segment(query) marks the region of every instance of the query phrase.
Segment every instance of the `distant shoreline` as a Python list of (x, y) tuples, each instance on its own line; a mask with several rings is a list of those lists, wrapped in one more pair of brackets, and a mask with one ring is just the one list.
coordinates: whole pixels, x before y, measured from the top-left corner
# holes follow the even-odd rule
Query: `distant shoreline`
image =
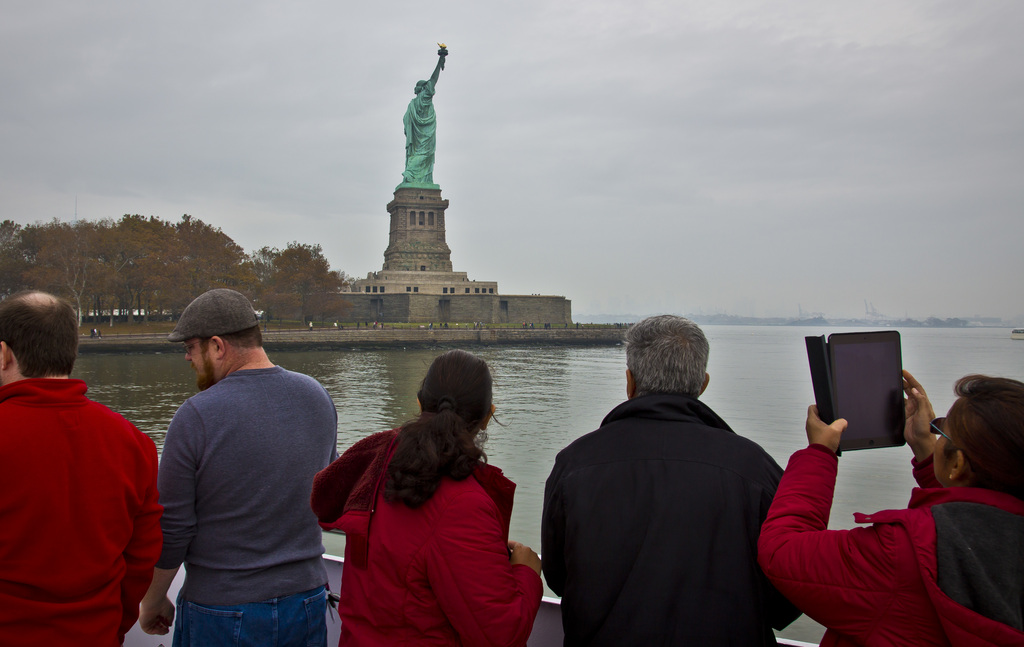
[[(612, 345), (621, 344), (627, 328), (485, 328), (423, 328), (343, 329), (323, 328), (270, 331), (263, 332), (263, 346), (269, 351), (300, 351), (374, 349), (388, 349), (408, 347), (437, 347), (455, 345), (575, 345), (579, 346)], [(165, 333), (112, 334), (102, 338), (80, 337), (79, 354), (111, 354), (180, 352), (180, 344), (168, 342)]]
[[(408, 347), (438, 347), (456, 345), (503, 345), (574, 346), (616, 345), (623, 342), (628, 324), (573, 327), (566, 328), (474, 327), (440, 328), (413, 327), (355, 328), (299, 328), (263, 331), (264, 347), (271, 351), (300, 351), (364, 349), (388, 349)], [(106, 337), (95, 338), (85, 335), (80, 336), (79, 354), (110, 354), (178, 352), (178, 345), (166, 341), (167, 331), (139, 333), (107, 333)], [(989, 328), (1010, 330), (1012, 325), (927, 325), (917, 321), (873, 322), (858, 320), (813, 320), (781, 322), (763, 319), (744, 320), (732, 317), (727, 320), (692, 317), (697, 324), (704, 325), (792, 327), (946, 328), (961, 329)]]
[[(901, 319), (885, 318), (864, 319), (850, 318), (830, 318), (822, 316), (806, 317), (802, 319), (775, 317), (748, 317), (724, 314), (717, 315), (687, 314), (682, 315), (700, 325), (765, 326), (784, 326), (801, 327), (812, 326), (898, 328), (1013, 328), (1022, 325), (1014, 322), (993, 318), (972, 319), (931, 317), (923, 320), (908, 318)], [(638, 321), (647, 316), (633, 315), (584, 315), (580, 318), (589, 317), (588, 321), (598, 324), (602, 324), (615, 321)]]

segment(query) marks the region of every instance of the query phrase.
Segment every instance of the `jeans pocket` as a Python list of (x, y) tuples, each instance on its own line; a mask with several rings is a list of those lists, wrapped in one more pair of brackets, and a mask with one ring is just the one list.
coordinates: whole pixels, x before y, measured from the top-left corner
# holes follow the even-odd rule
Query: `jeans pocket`
[(235, 610), (225, 610), (206, 607), (192, 602), (187, 602), (187, 611), (189, 618), (189, 647), (208, 647), (233, 646), (238, 645), (242, 622), (243, 612)]
[(325, 647), (327, 640), (327, 629), (326, 620), (328, 591), (322, 588), (320, 591), (304, 600), (307, 624), (307, 647)]

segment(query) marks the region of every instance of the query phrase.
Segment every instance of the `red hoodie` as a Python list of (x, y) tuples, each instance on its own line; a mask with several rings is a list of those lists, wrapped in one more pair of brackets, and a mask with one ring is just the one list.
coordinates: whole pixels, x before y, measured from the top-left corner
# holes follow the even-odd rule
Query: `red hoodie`
[(383, 477), (396, 431), (392, 430), (361, 440), (315, 478), (311, 505), (324, 526), (346, 531), (345, 564), (338, 608), (342, 623), (341, 645), (462, 645), (525, 646), (540, 604), (542, 588), (540, 577), (527, 565), (510, 565), (507, 547), (508, 531), (515, 485), (492, 466), (482, 464), (471, 477), (458, 481), (445, 477), (431, 498), (417, 509), (384, 499)]
[[(827, 530), (837, 470), (837, 456), (819, 444), (793, 454), (759, 536), (759, 562), (772, 583), (803, 612), (828, 628), (821, 644), (825, 646), (869, 645), (917, 645), (966, 646), (1024, 645), (1024, 632), (1020, 631), (1024, 554), (1021, 550), (1024, 524), (1024, 501), (1004, 493), (978, 488), (941, 488), (933, 475), (931, 458), (915, 466), (915, 477), (922, 487), (913, 490), (908, 508), (855, 516), (856, 522), (873, 524), (851, 530)], [(986, 543), (1002, 549), (984, 550)]]
[(118, 645), (138, 617), (138, 604), (148, 588), (162, 544), (157, 486), (157, 453), (152, 441), (119, 415), (85, 397), (86, 383), (71, 379), (25, 379), (0, 387), (0, 645)]

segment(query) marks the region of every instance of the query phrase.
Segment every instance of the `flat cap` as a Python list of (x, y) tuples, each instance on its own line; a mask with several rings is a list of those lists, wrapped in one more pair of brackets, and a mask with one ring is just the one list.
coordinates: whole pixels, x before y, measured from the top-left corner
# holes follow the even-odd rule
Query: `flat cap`
[(171, 342), (178, 342), (193, 338), (205, 338), (237, 332), (259, 325), (259, 321), (249, 300), (239, 292), (229, 289), (214, 289), (206, 292), (195, 299), (186, 307), (172, 332), (166, 338)]

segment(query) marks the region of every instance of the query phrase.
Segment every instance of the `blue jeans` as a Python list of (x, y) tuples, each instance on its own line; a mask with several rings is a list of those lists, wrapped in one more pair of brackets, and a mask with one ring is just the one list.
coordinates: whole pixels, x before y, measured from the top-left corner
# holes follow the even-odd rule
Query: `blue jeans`
[(321, 587), (284, 597), (246, 604), (226, 606), (203, 605), (178, 598), (172, 647), (325, 647), (327, 638), (326, 615), (327, 590)]

